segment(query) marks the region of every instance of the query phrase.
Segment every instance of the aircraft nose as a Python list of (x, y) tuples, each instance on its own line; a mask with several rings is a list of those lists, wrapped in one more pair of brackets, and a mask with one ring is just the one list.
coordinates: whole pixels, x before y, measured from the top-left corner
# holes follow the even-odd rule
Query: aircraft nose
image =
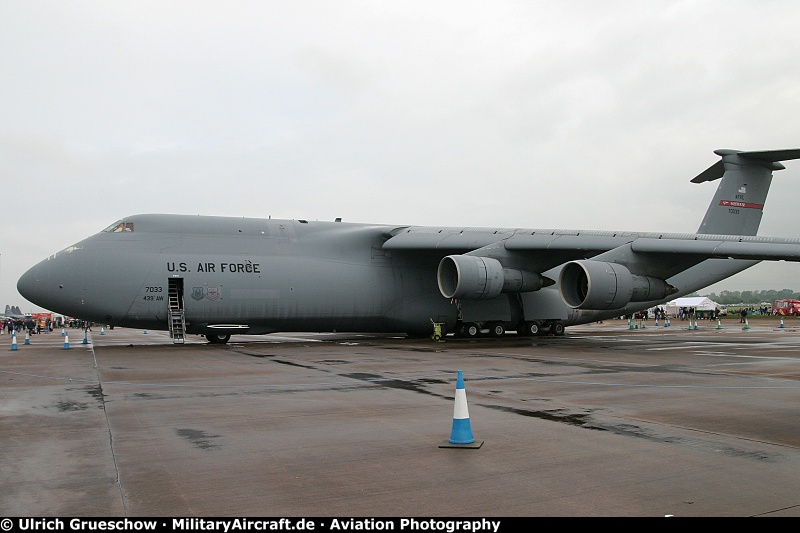
[(70, 309), (77, 295), (79, 285), (78, 280), (65, 266), (63, 259), (52, 256), (27, 270), (17, 281), (17, 290), (25, 299), (43, 308), (56, 312), (65, 312), (65, 307)]
[(42, 286), (39, 282), (40, 276), (38, 265), (36, 265), (25, 272), (19, 279), (17, 283), (17, 291), (27, 300), (38, 305), (42, 298)]

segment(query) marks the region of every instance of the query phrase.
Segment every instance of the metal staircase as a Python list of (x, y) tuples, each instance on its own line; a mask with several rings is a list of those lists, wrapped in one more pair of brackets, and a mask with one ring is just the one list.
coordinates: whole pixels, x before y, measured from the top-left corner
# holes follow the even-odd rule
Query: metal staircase
[(178, 283), (179, 280), (170, 280), (168, 292), (168, 298), (169, 308), (168, 317), (170, 337), (172, 338), (174, 344), (183, 344), (185, 341), (185, 320), (181, 292)]

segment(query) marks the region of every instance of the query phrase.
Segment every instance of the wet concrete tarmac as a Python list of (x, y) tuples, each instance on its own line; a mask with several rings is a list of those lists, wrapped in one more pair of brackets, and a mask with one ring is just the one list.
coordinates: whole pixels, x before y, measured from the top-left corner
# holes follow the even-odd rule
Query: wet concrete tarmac
[[(631, 330), (623, 320), (568, 328), (564, 337), (430, 340), (368, 335), (308, 334), (234, 337), (228, 345), (208, 345), (200, 337), (175, 346), (164, 332), (117, 329), (89, 332), (68, 329), (69, 349), (59, 331), (35, 336), (12, 351), (8, 334), (0, 337), (0, 516), (450, 516), (800, 516), (800, 330), (771, 321), (743, 326), (731, 319), (718, 326), (707, 322), (694, 331), (684, 322)], [(451, 435), (457, 370), (463, 370), (472, 433), (485, 443), (478, 449), (441, 448)]]

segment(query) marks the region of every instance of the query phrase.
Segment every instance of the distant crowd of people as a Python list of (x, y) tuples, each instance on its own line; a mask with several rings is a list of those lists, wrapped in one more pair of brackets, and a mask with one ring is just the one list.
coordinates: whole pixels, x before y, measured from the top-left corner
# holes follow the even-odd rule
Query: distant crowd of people
[(5, 318), (0, 324), (0, 333), (4, 334), (21, 333), (26, 330), (29, 334), (39, 334), (52, 332), (54, 328), (59, 328), (67, 326), (73, 328), (88, 329), (90, 332), (92, 323), (86, 321), (74, 319), (69, 321), (68, 323), (64, 323), (59, 317), (55, 322), (49, 318), (44, 318), (40, 320), (35, 320), (32, 316), (25, 319), (17, 319)]
[[(680, 307), (669, 315), (664, 307), (656, 307), (647, 310), (641, 311), (629, 316), (623, 317), (628, 319), (645, 320), (652, 318), (656, 320), (666, 320), (668, 316), (682, 321), (703, 319), (716, 320), (722, 317), (725, 313), (721, 312), (720, 308), (716, 307), (712, 310), (704, 309), (699, 310), (694, 307)], [(740, 319), (740, 323), (746, 323), (747, 316), (758, 315), (770, 315), (774, 314), (773, 309), (768, 306), (751, 306), (743, 307), (735, 312)]]
[[(699, 310), (694, 307), (679, 307), (671, 316), (680, 320), (708, 319), (715, 320), (722, 316), (719, 307), (712, 310)], [(624, 318), (632, 318), (638, 320), (646, 320), (653, 318), (657, 321), (665, 321), (668, 317), (668, 313), (664, 307), (658, 306), (653, 308), (635, 313)]]
[(21, 320), (13, 320), (9, 318), (3, 321), (2, 327), (0, 330), (2, 333), (6, 333), (6, 332), (10, 334), (15, 331), (20, 332), (24, 326), (24, 322)]
[(703, 319), (715, 320), (720, 318), (720, 309), (715, 307), (713, 310), (704, 310), (700, 312), (694, 307), (681, 307), (678, 312), (680, 320)]
[(53, 331), (53, 322), (49, 319), (35, 320), (31, 317), (29, 317), (24, 320), (20, 319), (16, 319), (16, 320), (9, 318), (4, 321), (2, 325), (2, 333), (6, 333), (10, 334), (14, 332), (19, 333), (26, 330), (31, 334), (49, 333)]

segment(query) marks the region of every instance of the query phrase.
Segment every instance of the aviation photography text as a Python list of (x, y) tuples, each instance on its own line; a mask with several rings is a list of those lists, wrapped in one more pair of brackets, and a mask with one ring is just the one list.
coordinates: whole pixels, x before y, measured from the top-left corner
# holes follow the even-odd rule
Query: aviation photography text
[(498, 519), (408, 518), (241, 518), (144, 518), (140, 519), (118, 518), (5, 518), (0, 521), (0, 532), (34, 531), (204, 531), (218, 533), (226, 533), (238, 531), (286, 531), (309, 532), (387, 531), (429, 532), (442, 533), (475, 532), (499, 533), (503, 519)]

